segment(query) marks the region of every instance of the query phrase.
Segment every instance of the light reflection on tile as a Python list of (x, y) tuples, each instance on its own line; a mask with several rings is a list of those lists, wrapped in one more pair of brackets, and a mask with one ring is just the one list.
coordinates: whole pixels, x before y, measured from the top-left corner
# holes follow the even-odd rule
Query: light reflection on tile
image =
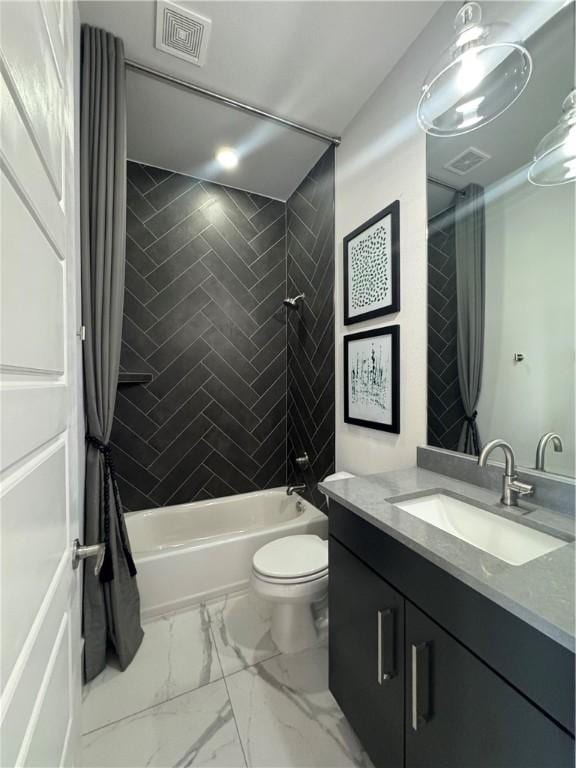
[(228, 596), (221, 600), (209, 604), (208, 608), (212, 622), (213, 634), (224, 674), (228, 675), (246, 667), (277, 655), (279, 651), (270, 635), (270, 626), (271, 604), (263, 601), (249, 593), (233, 596)]
[(132, 663), (123, 673), (109, 665), (102, 674), (84, 688), (83, 719), (83, 734), (167, 700), (184, 692), (193, 690), (217, 679), (222, 675), (210, 627), (209, 615), (205, 606), (198, 606), (184, 613), (177, 613), (147, 622), (144, 626), (145, 635), (142, 645)]
[(369, 760), (328, 689), (328, 669), (327, 648), (320, 647), (291, 656), (278, 656), (260, 664), (241, 671), (226, 679), (234, 712), (248, 763), (255, 768), (289, 767), (294, 768), (303, 767), (372, 766)]
[(187, 766), (221, 766), (227, 768), (244, 768), (245, 762), (225, 684), (221, 680), (186, 694), (84, 736), (82, 740), (84, 768), (123, 768), (149, 766), (183, 768)]

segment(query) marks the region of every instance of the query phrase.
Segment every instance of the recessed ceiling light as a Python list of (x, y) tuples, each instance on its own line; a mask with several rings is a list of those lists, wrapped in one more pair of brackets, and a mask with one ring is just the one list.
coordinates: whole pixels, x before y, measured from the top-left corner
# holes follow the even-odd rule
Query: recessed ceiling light
[(216, 158), (222, 167), (228, 170), (234, 169), (238, 164), (238, 156), (235, 150), (228, 147), (225, 147), (217, 151)]

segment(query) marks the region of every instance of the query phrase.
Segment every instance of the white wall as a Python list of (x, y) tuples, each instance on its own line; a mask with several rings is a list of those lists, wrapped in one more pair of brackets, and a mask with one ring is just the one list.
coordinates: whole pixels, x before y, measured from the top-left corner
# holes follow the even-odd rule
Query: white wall
[[(495, 190), (486, 189), (486, 302), (485, 349), (482, 386), (478, 409), (478, 423), (483, 443), (498, 436), (512, 442), (519, 464), (533, 467), (538, 438), (545, 432), (556, 431), (564, 438), (564, 453), (555, 453), (550, 445), (545, 466), (551, 471), (574, 475), (575, 366), (574, 292), (574, 217), (575, 185), (541, 188), (525, 183), (501, 196), (493, 197)], [(514, 363), (513, 356), (516, 351), (525, 355), (524, 362)]]
[[(345, 131), (342, 143), (336, 152), (335, 200), (336, 258), (335, 304), (336, 309), (336, 467), (362, 475), (416, 464), (416, 446), (426, 444), (427, 353), (426, 138), (416, 123), (416, 109), (422, 83), (430, 64), (446, 43), (446, 34), (451, 28), (455, 7), (450, 3), (444, 5)], [(342, 242), (344, 236), (395, 199), (400, 200), (401, 311), (397, 314), (345, 327), (343, 323)], [(343, 334), (397, 323), (401, 326), (401, 433), (397, 435), (345, 424), (343, 418)]]

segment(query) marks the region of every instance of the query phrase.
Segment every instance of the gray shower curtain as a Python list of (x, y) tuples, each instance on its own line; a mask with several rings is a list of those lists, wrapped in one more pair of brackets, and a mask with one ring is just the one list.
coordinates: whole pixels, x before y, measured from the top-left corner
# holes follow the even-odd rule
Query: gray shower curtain
[(457, 196), (455, 208), (455, 241), (457, 308), (457, 353), (459, 384), (465, 417), (459, 441), (458, 450), (467, 454), (478, 455), (481, 447), (480, 437), (477, 424), (477, 405), (480, 393), (483, 362), (485, 294), (485, 222), (484, 189), (472, 183), (464, 190), (465, 194)]
[(86, 452), (84, 540), (87, 545), (106, 541), (106, 554), (100, 576), (95, 576), (89, 560), (84, 572), (83, 600), (84, 666), (85, 681), (92, 679), (105, 667), (107, 651), (113, 649), (122, 670), (130, 663), (142, 640), (139, 593), (110, 453), (109, 442), (113, 419), (120, 357), (125, 264), (126, 176), (126, 108), (123, 42), (107, 32), (84, 25), (82, 29), (80, 147), (81, 259), (82, 312), (86, 335), (83, 347), (86, 424)]

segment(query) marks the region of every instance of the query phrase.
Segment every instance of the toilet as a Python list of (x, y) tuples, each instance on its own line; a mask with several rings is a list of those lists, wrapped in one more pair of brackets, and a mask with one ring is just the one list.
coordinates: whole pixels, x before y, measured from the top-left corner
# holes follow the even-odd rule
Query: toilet
[[(283, 537), (267, 543), (254, 554), (252, 567), (251, 584), (254, 593), (263, 600), (272, 603), (271, 634), (273, 641), (282, 653), (292, 654), (314, 645), (318, 638), (312, 606), (326, 597), (328, 586), (328, 542), (313, 534), (302, 534)], [(326, 481), (354, 476), (347, 473), (327, 476)]]

